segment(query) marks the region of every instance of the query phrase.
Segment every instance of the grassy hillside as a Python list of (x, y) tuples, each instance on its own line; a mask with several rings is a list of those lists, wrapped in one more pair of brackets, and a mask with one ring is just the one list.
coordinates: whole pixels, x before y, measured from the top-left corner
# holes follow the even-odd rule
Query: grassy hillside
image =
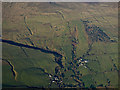
[(24, 3), (14, 3), (16, 2), (6, 3), (4, 2), (2, 6), (3, 12), (2, 10), (2, 15), (3, 43), (2, 42), (3, 48), (3, 88), (8, 87), (43, 87), (48, 88), (46, 87), (52, 88), (63, 87), (67, 88), (72, 87), (91, 88), (95, 87), (96, 88), (103, 87), (103, 88), (107, 87), (118, 88), (118, 69), (119, 71), (118, 64), (118, 12), (117, 3), (69, 3), (56, 2), (38, 3), (32, 3), (28, 2)]

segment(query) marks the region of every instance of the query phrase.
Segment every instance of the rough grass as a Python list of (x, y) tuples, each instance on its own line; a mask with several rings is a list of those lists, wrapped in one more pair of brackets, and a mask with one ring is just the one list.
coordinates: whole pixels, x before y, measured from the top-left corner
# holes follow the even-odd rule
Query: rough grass
[[(66, 69), (69, 65), (68, 62), (71, 62), (72, 56), (71, 50), (72, 50), (71, 40), (72, 40), (71, 34), (74, 30), (74, 27), (77, 26), (78, 32), (78, 38), (79, 42), (76, 49), (76, 56), (79, 57), (83, 55), (87, 51), (88, 47), (88, 37), (85, 31), (85, 27), (79, 19), (91, 21), (93, 22), (88, 24), (93, 24), (99, 27), (110, 37), (114, 40), (118, 40), (117, 19), (117, 12), (118, 8), (115, 8), (113, 4), (105, 3), (58, 3), (54, 4), (46, 3), (3, 3), (3, 39), (7, 39), (32, 46), (31, 42), (35, 44), (34, 46), (45, 48), (59, 52), (63, 54), (65, 58), (63, 60)], [(15, 69), (18, 73), (17, 81), (15, 81), (8, 65), (3, 65), (3, 84), (8, 85), (19, 85), (38, 86), (42, 86), (47, 87), (49, 84), (48, 76), (37, 68), (41, 68), (45, 70), (45, 72), (53, 74), (55, 73), (55, 67), (59, 65), (54, 61), (54, 56), (50, 54), (46, 54), (37, 50), (29, 49), (23, 47), (24, 51), (19, 47), (14, 46), (3, 43), (3, 59), (9, 59), (13, 65), (14, 65)], [(106, 80), (110, 79), (112, 87), (117, 87), (118, 83), (117, 82), (118, 79), (117, 74), (115, 67), (116, 66), (118, 71), (118, 43), (102, 42), (94, 42), (92, 46), (92, 50), (88, 53), (91, 55), (84, 57), (89, 60), (87, 64), (88, 68), (83, 68), (85, 67), (81, 66), (76, 69), (83, 75), (81, 79), (84, 83), (86, 88), (91, 86), (91, 85), (96, 87), (101, 84), (103, 84), (103, 86), (107, 85)], [(74, 72), (68, 71), (64, 73), (66, 78), (62, 81), (68, 84), (77, 84), (70, 76)], [(24, 20), (24, 16), (27, 16), (26, 20), (27, 24), (32, 31), (34, 35), (30, 35), (25, 25)], [(56, 11), (60, 11), (64, 17), (64, 21), (60, 14), (56, 13)], [(51, 87), (58, 87), (54, 82)], [(70, 24), (70, 31), (69, 28), (67, 22), (71, 23)], [(36, 69), (30, 69), (34, 67)], [(31, 40), (30, 42), (27, 38)]]

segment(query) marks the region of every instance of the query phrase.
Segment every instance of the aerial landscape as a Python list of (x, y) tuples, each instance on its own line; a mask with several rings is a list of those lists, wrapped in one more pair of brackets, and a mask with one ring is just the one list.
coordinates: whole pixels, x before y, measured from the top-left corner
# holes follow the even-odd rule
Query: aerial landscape
[(120, 69), (118, 63), (118, 3), (109, 2), (105, 3), (103, 2), (99, 3), (95, 2), (90, 3), (78, 2), (23, 2), (3, 2), (2, 5), (2, 88), (10, 88), (8, 87), (16, 88), (118, 88), (118, 72)]

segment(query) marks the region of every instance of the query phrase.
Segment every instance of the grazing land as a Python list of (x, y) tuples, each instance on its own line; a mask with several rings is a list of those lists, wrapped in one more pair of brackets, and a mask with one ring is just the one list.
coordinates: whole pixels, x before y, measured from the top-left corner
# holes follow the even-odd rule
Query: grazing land
[(118, 88), (118, 72), (120, 69), (118, 63), (118, 3), (67, 3), (58, 2), (34, 3), (29, 2), (21, 3), (17, 3), (13, 2), (9, 3), (5, 1), (2, 5), (2, 37), (2, 45), (3, 50), (2, 55), (3, 64), (2, 62), (3, 74), (3, 88), (9, 87), (36, 88), (96, 88)]

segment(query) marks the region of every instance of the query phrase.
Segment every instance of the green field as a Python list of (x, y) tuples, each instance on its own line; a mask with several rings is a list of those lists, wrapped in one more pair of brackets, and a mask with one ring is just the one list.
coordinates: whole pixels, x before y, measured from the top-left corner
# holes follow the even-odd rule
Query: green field
[(2, 30), (3, 38), (2, 36), (3, 41), (2, 46), (3, 51), (2, 55), (3, 61), (3, 66), (2, 64), (3, 71), (2, 76), (3, 74), (3, 88), (10, 87), (19, 87), (24, 88), (33, 87), (42, 88), (40, 87), (47, 88), (62, 88), (60, 87), (69, 88), (107, 88), (118, 88), (118, 72), (119, 70), (118, 59), (118, 12), (117, 3), (67, 3), (58, 2), (34, 3), (27, 2), (23, 3), (19, 3), (11, 2), (13, 3), (4, 2), (2, 6)]

